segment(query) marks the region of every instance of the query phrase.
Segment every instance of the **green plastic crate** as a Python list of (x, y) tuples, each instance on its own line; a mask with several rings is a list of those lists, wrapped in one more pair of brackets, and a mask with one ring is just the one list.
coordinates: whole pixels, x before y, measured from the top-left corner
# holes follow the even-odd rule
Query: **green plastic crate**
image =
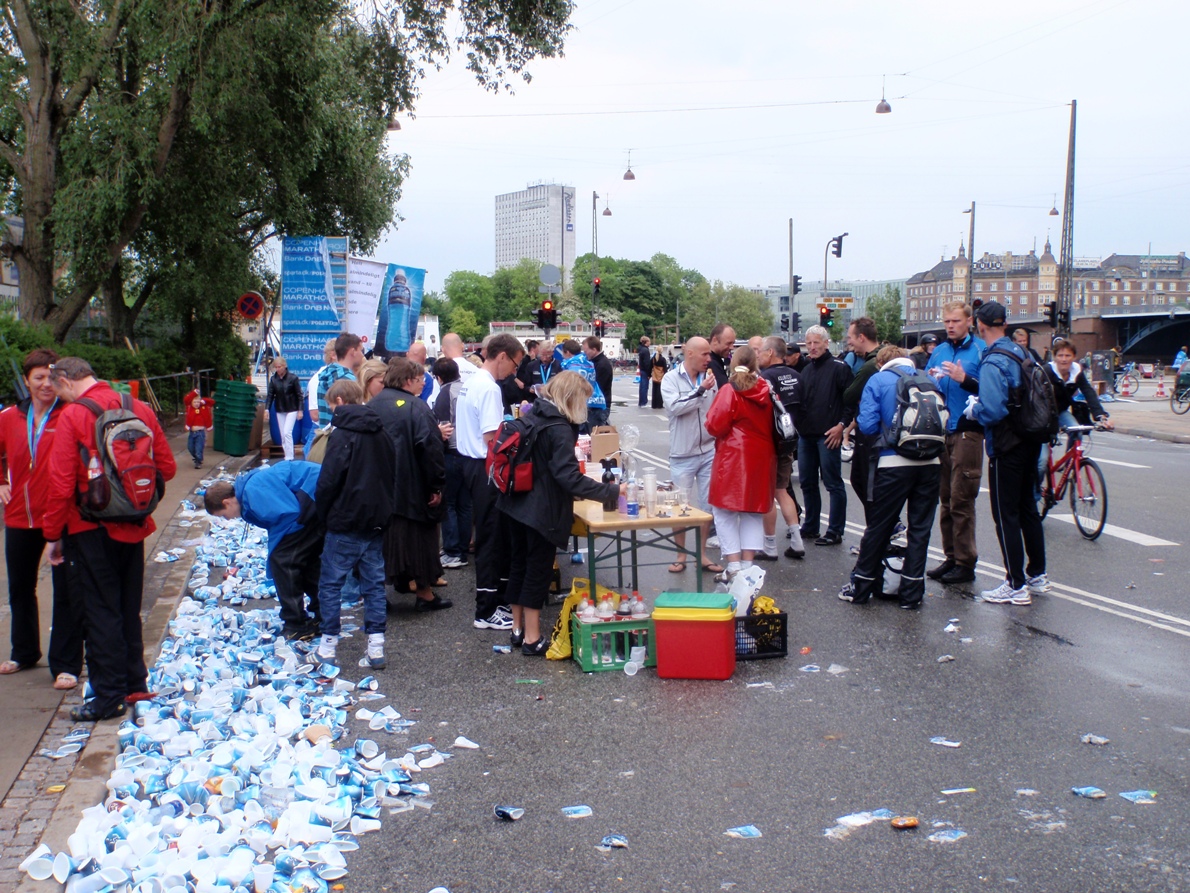
[(644, 667), (656, 666), (655, 631), (652, 619), (609, 621), (585, 623), (572, 615), (571, 620), (571, 640), (573, 657), (581, 666), (584, 672), (596, 672), (621, 670), (628, 661), (631, 647), (644, 644), (647, 649)]

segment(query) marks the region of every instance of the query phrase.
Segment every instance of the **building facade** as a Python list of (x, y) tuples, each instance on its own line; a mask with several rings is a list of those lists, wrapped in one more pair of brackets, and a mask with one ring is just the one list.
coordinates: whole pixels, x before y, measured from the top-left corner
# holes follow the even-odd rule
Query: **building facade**
[(560, 267), (568, 283), (575, 256), (575, 236), (576, 214), (574, 187), (555, 184), (537, 184), (520, 191), (495, 196), (495, 265), (496, 269), (514, 266), (525, 258)]

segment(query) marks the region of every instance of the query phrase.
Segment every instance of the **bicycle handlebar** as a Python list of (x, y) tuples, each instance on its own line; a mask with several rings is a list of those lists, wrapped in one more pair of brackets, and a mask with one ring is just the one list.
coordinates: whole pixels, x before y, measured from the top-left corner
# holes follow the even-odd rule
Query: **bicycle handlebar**
[(1060, 429), (1063, 433), (1072, 434), (1081, 434), (1106, 430), (1100, 423), (1093, 425), (1085, 425), (1065, 426)]

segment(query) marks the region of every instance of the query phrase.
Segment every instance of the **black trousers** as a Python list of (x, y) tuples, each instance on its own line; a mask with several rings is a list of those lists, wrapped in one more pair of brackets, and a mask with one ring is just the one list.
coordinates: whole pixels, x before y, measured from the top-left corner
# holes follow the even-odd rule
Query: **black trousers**
[(1046, 572), (1046, 561), (1044, 531), (1037, 507), (1035, 490), (1041, 445), (1024, 443), (989, 459), (988, 476), (992, 513), (1008, 581), (1018, 590), (1031, 578)]
[(898, 594), (901, 605), (918, 604), (924, 598), (924, 574), (930, 536), (937, 507), (941, 467), (937, 464), (886, 468), (877, 470), (868, 510), (867, 525), (861, 541), (860, 552), (851, 576), (855, 602), (864, 602), (874, 595), (881, 596), (883, 588), (883, 560), (894, 528), (904, 507), (908, 506), (907, 544)]
[(276, 587), (281, 617), (284, 624), (291, 627), (302, 627), (310, 622), (304, 603), (304, 596), (308, 595), (310, 599), (310, 609), (316, 623), (320, 619), (318, 585), (321, 572), (321, 557), (325, 533), (319, 524), (311, 523), (283, 537), (271, 550), (268, 561), (270, 573)]
[[(488, 619), (498, 607), (507, 603), (505, 596), (511, 566), (511, 551), (509, 535), (509, 519), (496, 509), (497, 490), (488, 483), (483, 460), (467, 457), (464, 461), (464, 472), (472, 500), (472, 515), (475, 531), (476, 619)], [(460, 531), (460, 539), (466, 541), (467, 534)]]
[[(40, 528), (24, 529), (7, 527), (5, 531), (5, 549), (11, 616), (11, 659), (22, 666), (34, 665), (41, 659), (39, 608), (37, 598), (38, 573), (46, 542)], [(66, 673), (78, 676), (82, 670), (85, 621), (83, 606), (67, 581), (66, 564), (51, 567), (51, 577), (53, 593), (49, 657), (51, 676)]]
[(501, 513), (501, 519), (508, 526), (510, 542), (510, 569), (507, 586), (508, 601), (512, 604), (540, 611), (546, 603), (553, 574), (553, 566), (557, 551), (556, 546), (535, 530)]
[(95, 530), (66, 535), (63, 541), (68, 584), (84, 605), (86, 620), (86, 656), (89, 679), (94, 695), (96, 712), (104, 713), (119, 705), (129, 693), (146, 691), (147, 672), (145, 663), (141, 616), (144, 568), (144, 543), (124, 543), (111, 539), (106, 530), (101, 527)]

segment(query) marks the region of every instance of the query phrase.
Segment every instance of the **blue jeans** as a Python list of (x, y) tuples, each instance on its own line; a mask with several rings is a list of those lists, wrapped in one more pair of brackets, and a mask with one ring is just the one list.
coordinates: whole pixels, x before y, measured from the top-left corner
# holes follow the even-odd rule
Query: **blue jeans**
[(651, 381), (651, 373), (640, 372), (639, 377), (639, 398), (638, 407), (646, 407), (649, 403), (649, 396)]
[(455, 557), (466, 557), (469, 548), (472, 524), (472, 514), (471, 493), (466, 483), (464, 470), (465, 460), (458, 452), (447, 452), (445, 456), (446, 479), (443, 496), (446, 507), (446, 516), (441, 525), (442, 548), (445, 555)]
[(804, 512), (802, 526), (803, 535), (817, 535), (819, 531), (822, 500), (819, 485), (819, 473), (829, 495), (829, 517), (826, 533), (842, 536), (846, 519), (847, 495), (841, 472), (841, 452), (840, 448), (830, 449), (826, 446), (824, 435), (816, 438), (800, 438), (798, 446), (798, 462), (800, 483), (804, 498)]
[(188, 437), (188, 450), (196, 463), (203, 463), (206, 437), (205, 429), (190, 430)]
[(343, 588), (349, 574), (354, 568), (358, 572), (365, 613), (365, 633), (385, 633), (387, 604), (384, 583), (383, 533), (361, 534), (328, 531), (325, 536), (319, 585), (321, 631), (323, 635), (339, 636), (341, 629), (340, 614)]

